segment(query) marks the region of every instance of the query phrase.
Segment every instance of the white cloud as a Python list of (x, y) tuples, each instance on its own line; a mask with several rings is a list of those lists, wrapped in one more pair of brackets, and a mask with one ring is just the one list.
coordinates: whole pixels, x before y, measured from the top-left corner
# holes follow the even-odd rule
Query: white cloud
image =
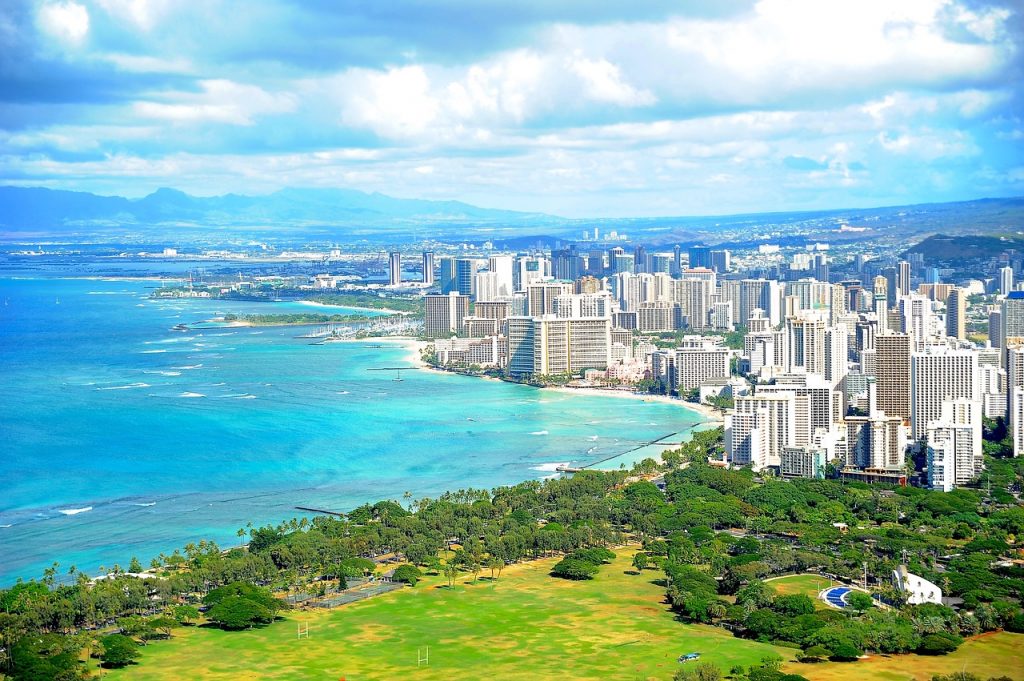
[(422, 66), (409, 66), (389, 69), (385, 72), (375, 72), (360, 69), (345, 75), (337, 85), (345, 90), (340, 93), (345, 103), (342, 113), (342, 121), (347, 125), (371, 129), (386, 137), (404, 137), (415, 136), (425, 131), (438, 116), (440, 106), (437, 99), (431, 94), (431, 82)]
[(98, 4), (110, 15), (120, 19), (128, 21), (144, 31), (150, 31), (173, 5), (169, 0), (97, 0)]
[(270, 93), (257, 86), (237, 83), (228, 80), (214, 79), (199, 82), (203, 91), (199, 93), (174, 92), (159, 94), (160, 99), (171, 101), (137, 101), (132, 108), (139, 117), (165, 120), (176, 123), (214, 122), (245, 126), (254, 125), (256, 116), (287, 113), (296, 110), (297, 99), (289, 93)]
[(40, 28), (52, 37), (64, 44), (75, 47), (80, 46), (85, 40), (88, 35), (90, 26), (90, 17), (86, 7), (71, 0), (61, 2), (54, 2), (43, 4), (38, 11), (37, 22)]
[(576, 55), (569, 63), (569, 69), (583, 80), (584, 89), (588, 96), (597, 101), (609, 102), (628, 107), (643, 106), (655, 103), (658, 99), (648, 90), (639, 90), (628, 83), (624, 81), (620, 68), (605, 59), (589, 59)]

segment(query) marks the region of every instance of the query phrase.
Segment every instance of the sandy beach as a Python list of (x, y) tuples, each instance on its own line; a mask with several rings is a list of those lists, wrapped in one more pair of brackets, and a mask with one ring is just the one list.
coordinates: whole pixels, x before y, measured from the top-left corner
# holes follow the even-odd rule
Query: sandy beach
[(698, 413), (707, 421), (716, 422), (724, 422), (723, 417), (719, 411), (708, 405), (688, 402), (675, 397), (635, 392), (618, 389), (607, 389), (596, 387), (546, 387), (541, 389), (568, 394), (622, 398), (650, 402), (657, 402), (676, 405)]
[[(708, 405), (688, 402), (671, 396), (640, 393), (618, 389), (608, 389), (597, 387), (571, 387), (553, 386), (538, 389), (574, 395), (598, 396), (670, 404), (688, 409), (701, 415), (706, 422), (720, 423), (724, 421), (722, 414), (716, 409)], [(375, 337), (366, 339), (358, 339), (359, 342), (389, 343), (402, 345), (409, 351), (408, 360), (411, 364), (422, 368), (446, 371), (431, 366), (422, 360), (422, 350), (432, 343), (409, 337)], [(479, 377), (490, 380), (501, 380), (488, 376)]]
[(413, 313), (406, 312), (395, 310), (388, 308), (374, 308), (359, 306), (340, 305), (321, 303), (316, 301), (304, 300), (295, 300), (296, 303), (308, 306), (324, 308), (340, 308), (359, 311), (370, 312), (378, 312), (387, 314), (407, 316)]

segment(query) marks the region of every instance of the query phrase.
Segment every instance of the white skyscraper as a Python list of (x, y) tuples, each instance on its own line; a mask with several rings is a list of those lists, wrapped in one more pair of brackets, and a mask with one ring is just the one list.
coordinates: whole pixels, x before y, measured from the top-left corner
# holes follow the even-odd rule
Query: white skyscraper
[(916, 441), (925, 437), (928, 425), (942, 417), (942, 406), (944, 402), (959, 399), (978, 401), (980, 393), (977, 379), (978, 357), (975, 352), (968, 350), (951, 350), (942, 347), (911, 355), (910, 399), (911, 403), (911, 435)]
[(506, 298), (511, 296), (514, 291), (513, 273), (514, 269), (514, 260), (513, 256), (490, 256), (488, 263), (488, 271), (495, 274), (496, 284), (496, 296), (500, 298)]
[(1014, 272), (1012, 268), (1007, 266), (999, 269), (1000, 294), (1006, 296), (1013, 290), (1014, 280)]
[(982, 473), (983, 464), (982, 443), (982, 408), (979, 402), (961, 399), (943, 402), (941, 418), (930, 423), (927, 429), (929, 487), (948, 491), (954, 487), (966, 484)]

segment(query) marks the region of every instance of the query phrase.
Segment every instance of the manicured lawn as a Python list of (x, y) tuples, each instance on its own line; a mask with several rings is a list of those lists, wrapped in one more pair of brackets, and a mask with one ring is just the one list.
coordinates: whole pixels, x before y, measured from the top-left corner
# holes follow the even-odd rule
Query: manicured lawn
[(985, 679), (996, 676), (1006, 676), (1013, 679), (1024, 679), (1024, 635), (1000, 632), (986, 634), (967, 641), (954, 653), (944, 656), (875, 656), (852, 663), (789, 664), (784, 667), (786, 671), (803, 675), (812, 681), (848, 681), (852, 679), (876, 679), (880, 681), (928, 681), (936, 674), (947, 674), (963, 670)]
[[(554, 559), (507, 568), (496, 585), (462, 576), (452, 591), (436, 576), (417, 586), (329, 611), (287, 612), (286, 619), (260, 630), (230, 633), (208, 628), (176, 628), (173, 639), (145, 646), (140, 664), (123, 670), (106, 672), (104, 678), (147, 681), (196, 680), (318, 679), (355, 681), (403, 678), (449, 681), (456, 679), (670, 679), (678, 667), (677, 656), (694, 651), (726, 672), (735, 664), (750, 665), (775, 652), (792, 661), (794, 650), (735, 638), (724, 629), (679, 623), (662, 602), (664, 590), (654, 583), (661, 573), (649, 569), (640, 576), (628, 574), (633, 550), (623, 550), (614, 564), (603, 566), (596, 580), (572, 583), (547, 576)], [(955, 653), (944, 657), (878, 656), (854, 663), (786, 664), (785, 669), (816, 681), (846, 681), (850, 679), (929, 680), (933, 674), (965, 669), (983, 678), (1001, 675), (1021, 679), (1024, 635), (998, 633), (970, 640)], [(800, 575), (771, 582), (779, 593), (817, 593), (819, 577)], [(429, 664), (417, 668), (417, 650), (429, 646)], [(309, 640), (297, 638), (297, 622), (309, 623)]]
[[(697, 652), (726, 671), (735, 664), (750, 665), (778, 651), (789, 659), (791, 651), (735, 638), (723, 628), (680, 624), (662, 602), (664, 589), (653, 583), (662, 573), (649, 569), (640, 576), (627, 574), (633, 550), (625, 550), (592, 581), (570, 582), (547, 576), (554, 559), (507, 568), (494, 586), (483, 580), (473, 585), (469, 576), (461, 577), (453, 590), (440, 586), (440, 579), (328, 612), (288, 612), (287, 619), (260, 630), (230, 633), (204, 628), (175, 629), (174, 639), (146, 646), (139, 665), (107, 674), (107, 679), (155, 680), (188, 679), (346, 679), (350, 681), (403, 678), (450, 680), (466, 678), (513, 679), (561, 678), (670, 679), (680, 664), (675, 660), (682, 653)], [(417, 650), (429, 646), (429, 665), (417, 667)], [(297, 639), (297, 620), (309, 624), (309, 640)]]
[(830, 585), (830, 580), (826, 577), (806, 574), (802, 575), (792, 575), (766, 581), (779, 595), (805, 594), (815, 600), (816, 607), (820, 609), (829, 607), (818, 598), (818, 593)]

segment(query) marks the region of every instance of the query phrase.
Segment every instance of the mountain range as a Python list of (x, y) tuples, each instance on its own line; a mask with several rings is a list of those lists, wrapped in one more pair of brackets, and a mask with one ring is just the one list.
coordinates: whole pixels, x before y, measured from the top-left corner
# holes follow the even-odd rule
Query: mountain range
[(233, 194), (199, 198), (167, 187), (138, 199), (35, 187), (0, 186), (0, 238), (12, 239), (131, 232), (138, 234), (211, 234), (211, 230), (250, 233), (283, 229), (300, 238), (322, 236), (382, 240), (433, 238), (464, 240), (490, 240), (508, 249), (539, 243), (562, 243), (579, 239), (582, 233), (618, 231), (653, 246), (705, 243), (740, 249), (768, 243), (798, 246), (820, 240), (832, 242), (857, 241), (899, 244), (936, 234), (1013, 236), (1024, 229), (1024, 196), (917, 205), (715, 216), (570, 219), (539, 213), (489, 209), (457, 201), (406, 199), (348, 189), (283, 189), (262, 197)]
[(0, 186), (0, 232), (23, 232), (52, 234), (91, 231), (105, 227), (184, 226), (257, 227), (263, 225), (306, 227), (345, 225), (404, 228), (414, 225), (500, 224), (505, 226), (551, 224), (562, 220), (544, 214), (487, 209), (460, 202), (394, 198), (383, 194), (344, 189), (284, 189), (265, 196), (226, 195), (211, 197), (194, 197), (177, 190), (164, 188), (138, 199), (35, 187)]

